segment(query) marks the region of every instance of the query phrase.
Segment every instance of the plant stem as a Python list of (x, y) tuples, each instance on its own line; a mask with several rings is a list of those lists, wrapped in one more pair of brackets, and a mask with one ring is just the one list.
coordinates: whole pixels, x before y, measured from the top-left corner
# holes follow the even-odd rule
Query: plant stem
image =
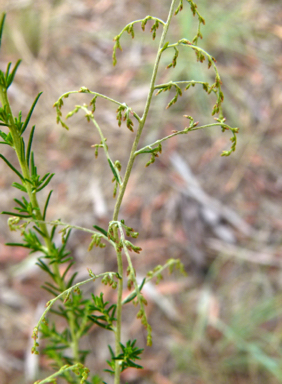
[[(115, 206), (113, 216), (113, 221), (117, 221), (120, 209), (124, 195), (134, 162), (136, 156), (135, 154), (148, 114), (155, 86), (155, 83), (162, 53), (162, 50), (171, 20), (173, 16), (176, 0), (172, 0), (166, 23), (164, 25), (154, 66), (151, 79), (147, 100), (145, 105), (144, 112), (139, 124), (135, 139), (133, 143), (123, 181), (120, 187), (119, 192)], [(116, 357), (120, 352), (121, 330), (122, 299), (123, 283), (123, 279), (118, 281), (118, 290), (117, 313), (117, 326), (115, 334), (115, 343), (116, 351), (115, 349)], [(121, 277), (123, 276), (122, 271), (123, 270), (122, 263), (122, 256), (120, 252), (117, 252), (118, 271)], [(120, 384), (120, 368), (117, 361), (116, 363), (114, 384)]]
[[(120, 352), (121, 333), (122, 313), (122, 304), (123, 282), (123, 267), (122, 256), (121, 252), (116, 250), (118, 268), (118, 272), (119, 274), (122, 278), (118, 280), (118, 288), (117, 309), (117, 320), (115, 332), (115, 349), (116, 357)], [(121, 370), (120, 365), (118, 359), (115, 364), (115, 373), (114, 384), (119, 384), (120, 382), (120, 376)]]

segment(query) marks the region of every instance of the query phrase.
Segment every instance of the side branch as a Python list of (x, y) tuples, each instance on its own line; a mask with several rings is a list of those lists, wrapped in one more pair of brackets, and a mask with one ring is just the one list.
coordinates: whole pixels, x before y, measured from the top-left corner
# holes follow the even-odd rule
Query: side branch
[(89, 369), (84, 367), (84, 365), (80, 363), (73, 365), (66, 365), (61, 367), (59, 371), (56, 372), (50, 376), (42, 380), (38, 380), (33, 384), (47, 384), (53, 382), (55, 383), (57, 379), (55, 379), (59, 376), (69, 372), (74, 372), (74, 373), (82, 376), (80, 383), (84, 383), (85, 382), (87, 378), (89, 373)]
[[(94, 100), (93, 98), (90, 104), (90, 105), (94, 106), (93, 101), (95, 105), (96, 98), (99, 97), (109, 101), (119, 106), (130, 110), (130, 111), (139, 123), (141, 119), (141, 117), (140, 116), (129, 107), (128, 107), (126, 103), (122, 103), (105, 95), (101, 94), (97, 92), (90, 91), (89, 89), (85, 87), (81, 87), (80, 90), (76, 90), (67, 92), (61, 95), (58, 100), (54, 103), (54, 107), (56, 108), (57, 114), (57, 123), (61, 123), (64, 128), (68, 129), (67, 125), (61, 120), (61, 118), (62, 114), (61, 109), (64, 104), (63, 99), (68, 98), (71, 94), (84, 93), (94, 95)], [(95, 112), (95, 107), (94, 110)]]
[(46, 316), (53, 306), (57, 300), (62, 299), (64, 296), (64, 303), (66, 303), (69, 299), (70, 295), (72, 291), (79, 291), (79, 287), (90, 282), (97, 280), (95, 279), (101, 277), (106, 276), (110, 276), (112, 280), (113, 275), (120, 279), (119, 273), (115, 272), (107, 272), (96, 275), (91, 271), (89, 269), (89, 273), (92, 277), (84, 281), (80, 282), (65, 290), (53, 299), (52, 299), (46, 303), (46, 308), (42, 315), (41, 316), (37, 324), (34, 328), (32, 337), (34, 340), (34, 345), (32, 348), (32, 353), (38, 354), (37, 348), (38, 346), (38, 341), (37, 343), (39, 328), (41, 324), (47, 324)]
[(154, 20), (154, 23), (150, 31), (152, 34), (153, 41), (154, 40), (156, 36), (156, 32), (159, 27), (160, 23), (166, 30), (167, 26), (169, 25), (162, 20), (156, 17), (151, 16), (147, 16), (143, 19), (136, 20), (126, 25), (120, 33), (114, 37), (115, 45), (114, 43), (112, 59), (113, 57), (113, 65), (115, 66), (117, 62), (116, 55), (117, 48), (118, 49), (122, 51), (122, 48), (120, 44), (120, 39), (124, 32), (127, 31), (129, 35), (130, 34), (133, 39), (135, 35), (134, 30), (134, 24), (142, 22), (141, 23), (141, 27), (143, 31), (145, 31), (145, 27), (147, 23), (148, 20)]
[[(161, 153), (162, 150), (161, 143), (175, 136), (183, 134), (187, 134), (189, 132), (202, 129), (211, 127), (220, 126), (223, 131), (230, 130), (232, 133), (231, 141), (232, 143), (231, 149), (228, 151), (223, 151), (221, 156), (229, 156), (234, 150), (235, 152), (237, 142), (237, 138), (236, 134), (238, 133), (239, 129), (237, 128), (233, 128), (224, 123), (225, 119), (216, 119), (217, 123), (208, 124), (200, 126), (198, 126), (198, 122), (194, 122), (194, 119), (190, 116), (183, 116), (190, 119), (190, 126), (185, 128), (184, 130), (178, 131), (176, 130), (171, 134), (161, 139), (155, 141), (155, 142), (140, 149), (134, 153), (135, 156), (146, 153), (150, 154), (155, 157), (158, 157), (158, 153)], [(146, 164), (149, 165), (152, 161)]]
[(75, 229), (92, 234), (93, 235), (98, 235), (113, 246), (115, 246), (115, 244), (112, 240), (108, 238), (107, 234), (104, 234), (102, 229), (96, 226), (94, 226), (94, 228), (98, 228), (100, 229), (99, 233), (98, 231), (94, 231), (88, 228), (83, 227), (75, 225), (73, 225), (63, 222), (60, 220), (46, 221), (34, 219), (29, 218), (27, 219), (20, 218), (21, 222), (23, 219), (26, 223), (21, 225), (20, 223), (18, 226), (18, 221), (16, 221), (15, 226), (12, 221), (10, 225), (11, 230), (18, 230), (16, 229), (22, 230), (22, 227), (26, 226), (32, 222), (39, 223), (37, 224), (42, 224), (54, 226), (61, 226), (65, 227), (61, 230), (61, 233), (65, 233), (68, 229)]
[(154, 270), (147, 273), (147, 277), (144, 278), (140, 286), (139, 286), (137, 291), (135, 290), (131, 293), (122, 301), (122, 305), (126, 304), (133, 300), (136, 296), (138, 291), (141, 291), (142, 287), (151, 280), (156, 277), (157, 279), (157, 284), (162, 277), (162, 272), (167, 269), (171, 270), (172, 272), (173, 268), (179, 269), (181, 273), (186, 274), (184, 268), (183, 264), (181, 263), (180, 259), (169, 259), (164, 265), (160, 265), (154, 268)]

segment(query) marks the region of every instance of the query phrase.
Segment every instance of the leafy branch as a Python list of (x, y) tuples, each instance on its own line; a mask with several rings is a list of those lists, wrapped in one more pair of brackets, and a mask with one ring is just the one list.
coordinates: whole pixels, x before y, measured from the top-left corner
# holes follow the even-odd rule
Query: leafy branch
[(115, 373), (115, 367), (117, 362), (119, 363), (121, 368), (121, 372), (130, 367), (140, 369), (144, 368), (140, 365), (135, 363), (135, 360), (140, 360), (140, 356), (139, 356), (143, 351), (145, 349), (140, 349), (137, 347), (135, 347), (136, 339), (131, 342), (129, 339), (126, 344), (127, 345), (122, 345), (124, 344), (120, 343), (121, 353), (117, 356), (115, 356), (114, 352), (110, 346), (108, 346), (110, 351), (111, 357), (111, 361), (107, 360), (107, 362), (111, 369), (108, 369), (104, 371), (111, 373), (113, 376)]
[[(122, 103), (105, 95), (101, 94), (97, 92), (90, 91), (89, 89), (85, 87), (81, 87), (80, 90), (76, 91), (71, 91), (67, 92), (60, 96), (58, 100), (54, 103), (54, 107), (56, 108), (57, 118), (57, 123), (59, 123), (65, 128), (68, 130), (70, 128), (63, 122), (62, 118), (62, 114), (61, 109), (64, 104), (64, 99), (68, 98), (71, 94), (84, 93), (94, 95), (94, 99), (93, 97), (89, 104), (92, 108), (93, 115), (96, 109), (96, 102), (98, 97), (105, 99), (109, 101), (114, 104), (118, 105), (119, 107), (124, 109), (132, 114), (139, 123), (140, 121), (140, 116), (134, 111), (124, 103)], [(75, 108), (74, 110), (67, 115), (67, 117), (71, 117), (72, 116), (79, 111)]]
[[(199, 37), (200, 38), (202, 39), (201, 26), (201, 24), (205, 25), (205, 21), (201, 14), (199, 12), (197, 8), (197, 5), (191, 0), (186, 0), (190, 5), (191, 13), (192, 11), (193, 16), (196, 16), (197, 14), (198, 21), (198, 25), (197, 32), (194, 38), (193, 39), (193, 44), (197, 45)], [(176, 15), (181, 11), (183, 10), (183, 0), (180, 0), (179, 4), (175, 12), (175, 16)]]
[(207, 124), (198, 127), (199, 122), (194, 122), (194, 120), (191, 116), (183, 115), (190, 120), (190, 125), (182, 130), (172, 130), (173, 133), (161, 139), (155, 141), (155, 142), (140, 149), (135, 152), (135, 156), (146, 153), (151, 154), (151, 160), (145, 165), (148, 166), (154, 162), (156, 157), (158, 157), (162, 152), (162, 142), (163, 142), (175, 136), (185, 134), (189, 132), (207, 128), (218, 126), (222, 128), (222, 132), (228, 130), (232, 132), (232, 136), (229, 141), (233, 142), (229, 151), (223, 151), (221, 156), (228, 156), (235, 151), (237, 143), (237, 133), (239, 132), (239, 128), (233, 128), (225, 124), (225, 119), (216, 119), (217, 123)]
[(114, 37), (115, 45), (114, 43), (113, 54), (113, 63), (114, 67), (117, 63), (116, 54), (117, 49), (121, 50), (122, 52), (122, 48), (120, 43), (120, 39), (122, 35), (126, 32), (131, 35), (132, 38), (136, 37), (135, 36), (134, 29), (134, 25), (138, 23), (141, 23), (141, 28), (144, 32), (145, 31), (145, 27), (147, 23), (149, 20), (153, 20), (154, 22), (150, 30), (151, 31), (153, 40), (156, 38), (156, 32), (159, 27), (160, 24), (165, 27), (166, 23), (162, 20), (156, 17), (150, 16), (149, 15), (142, 19), (136, 20), (126, 25), (119, 34)]
[[(193, 44), (187, 39), (181, 39), (176, 43), (167, 45), (165, 49), (174, 48), (178, 53), (177, 46), (185, 46), (194, 50), (197, 57), (197, 61), (204, 62), (207, 56), (208, 62), (208, 68), (213, 67), (215, 74), (215, 79), (214, 83), (210, 86), (205, 82), (186, 81), (178, 82), (171, 82), (167, 84), (159, 85), (158, 87), (160, 90), (156, 93), (158, 94), (163, 91), (169, 90), (171, 88), (170, 85), (177, 87), (178, 84), (188, 84), (185, 90), (189, 89), (190, 85), (194, 86), (197, 82), (203, 85), (203, 89), (209, 94), (213, 91), (217, 94), (217, 102), (213, 108), (212, 115), (219, 113), (222, 119), (222, 111), (221, 107), (224, 97), (221, 87), (222, 82), (216, 65), (216, 61), (214, 57), (213, 57), (203, 49)], [(178, 55), (175, 54), (172, 62), (168, 67), (168, 68), (176, 66), (176, 60)], [(167, 108), (176, 102), (177, 97), (174, 102), (174, 98), (171, 103), (167, 107)]]
[(72, 372), (76, 374), (76, 375), (80, 377), (80, 382), (78, 383), (82, 384), (86, 382), (89, 373), (89, 369), (84, 367), (83, 364), (79, 363), (78, 364), (72, 365), (65, 365), (60, 368), (57, 372), (46, 378), (45, 379), (36, 381), (34, 384), (43, 384), (52, 383), (50, 382), (56, 383), (56, 378), (65, 374), (65, 373)]
[[(33, 333), (34, 344), (32, 348), (32, 353), (38, 354), (37, 348), (39, 345), (37, 341), (39, 329), (41, 324), (45, 324), (45, 326), (47, 322), (46, 320), (46, 316), (51, 309), (54, 304), (59, 300), (63, 301), (64, 303), (69, 302), (71, 293), (74, 292), (80, 293), (79, 287), (83, 285), (96, 280), (97, 278), (110, 276), (111, 281), (112, 279), (112, 275), (116, 276), (117, 278), (121, 277), (115, 272), (107, 272), (96, 275), (89, 269), (90, 278), (84, 281), (78, 283), (65, 290), (53, 299), (49, 300), (46, 304), (46, 308), (39, 320), (37, 324), (34, 328)], [(95, 298), (93, 298), (93, 299), (95, 303)], [(89, 309), (92, 309), (91, 305)]]

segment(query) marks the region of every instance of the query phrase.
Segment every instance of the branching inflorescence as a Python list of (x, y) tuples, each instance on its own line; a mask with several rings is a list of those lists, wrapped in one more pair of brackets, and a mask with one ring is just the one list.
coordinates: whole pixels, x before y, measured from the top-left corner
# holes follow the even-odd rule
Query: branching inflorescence
[[(156, 38), (158, 29), (162, 27), (162, 32), (152, 74), (148, 95), (143, 115), (139, 116), (130, 106), (82, 86), (79, 90), (64, 93), (54, 104), (57, 114), (57, 123), (69, 129), (62, 117), (63, 100), (76, 92), (92, 95), (89, 105), (77, 105), (65, 118), (69, 118), (82, 110), (88, 122), (92, 123), (100, 136), (100, 142), (94, 145), (96, 158), (102, 149), (106, 157), (113, 176), (114, 188), (113, 195), (116, 199), (112, 220), (106, 229), (93, 225), (93, 229), (84, 228), (64, 223), (60, 220), (46, 222), (46, 214), (52, 193), (51, 190), (42, 206), (38, 203), (37, 194), (49, 184), (55, 174), (49, 173), (41, 177), (38, 173), (32, 148), (35, 126), (30, 129), (27, 145), (25, 144), (24, 135), (29, 125), (32, 114), (41, 94), (36, 97), (24, 121), (21, 111), (16, 118), (13, 113), (8, 99), (7, 90), (13, 81), (20, 62), (19, 60), (11, 71), (10, 62), (5, 73), (0, 70), (0, 125), (7, 128), (8, 133), (0, 131), (1, 143), (10, 146), (17, 154), (19, 167), (13, 166), (5, 156), (0, 154), (2, 158), (19, 179), (12, 185), (23, 193), (22, 199), (15, 199), (15, 212), (1, 212), (10, 216), (8, 223), (11, 230), (21, 231), (22, 242), (7, 245), (24, 247), (33, 252), (41, 252), (37, 264), (49, 276), (49, 280), (42, 287), (55, 297), (47, 302), (46, 308), (33, 332), (34, 345), (31, 352), (38, 354), (38, 342), (39, 332), (47, 341), (43, 352), (52, 359), (56, 372), (47, 378), (36, 382), (38, 384), (53, 382), (60, 376), (70, 383), (96, 383), (98, 379), (94, 376), (88, 381), (89, 371), (84, 365), (88, 351), (80, 350), (79, 340), (88, 333), (93, 323), (113, 333), (116, 347), (109, 346), (109, 356), (107, 372), (114, 376), (114, 384), (120, 384), (120, 373), (128, 367), (143, 368), (137, 362), (143, 350), (136, 346), (136, 340), (129, 340), (123, 345), (121, 341), (122, 317), (122, 307), (131, 302), (138, 307), (136, 315), (147, 330), (147, 344), (152, 345), (152, 330), (145, 312), (146, 300), (141, 289), (149, 280), (156, 278), (157, 282), (161, 279), (163, 270), (176, 268), (183, 272), (181, 261), (172, 259), (148, 272), (147, 276), (138, 284), (130, 252), (139, 254), (142, 250), (130, 240), (138, 237), (138, 233), (118, 218), (124, 194), (136, 156), (143, 154), (152, 156), (145, 166), (152, 164), (162, 151), (162, 143), (177, 135), (187, 134), (192, 131), (217, 126), (232, 133), (232, 145), (230, 150), (222, 152), (222, 156), (228, 156), (235, 150), (237, 128), (232, 128), (226, 124), (222, 111), (222, 103), (224, 98), (221, 87), (222, 82), (216, 65), (216, 60), (198, 45), (198, 40), (202, 38), (201, 27), (205, 22), (193, 1), (187, 0), (194, 16), (198, 18), (197, 32), (192, 41), (183, 38), (172, 45), (165, 40), (172, 18), (185, 8), (182, 0), (176, 5), (176, 0), (172, 0), (167, 21), (151, 16), (129, 23), (114, 39), (113, 64), (117, 64), (116, 52), (122, 50), (120, 41), (125, 31), (134, 38), (134, 29), (139, 23), (143, 32), (150, 21), (152, 38)], [(166, 108), (174, 105), (186, 90), (200, 84), (206, 93), (216, 95), (216, 102), (212, 111), (212, 115), (218, 114), (216, 122), (200, 126), (191, 116), (185, 115), (189, 122), (188, 126), (139, 149), (138, 144), (146, 122), (153, 96), (173, 89), (176, 93)], [(114, 248), (117, 259), (117, 271), (105, 272), (97, 275), (88, 269), (89, 279), (74, 284), (76, 273), (70, 274), (74, 262), (66, 248), (69, 237), (73, 228), (88, 232), (90, 236), (89, 251), (95, 246), (103, 248), (107, 245)], [(135, 136), (125, 172), (121, 173), (120, 161), (112, 159), (106, 138), (95, 116), (96, 102), (98, 98), (102, 98), (117, 106), (117, 122), (120, 127), (124, 121), (126, 126)], [(162, 84), (155, 84), (162, 53), (167, 50), (173, 50), (172, 62), (166, 68), (176, 67), (178, 58), (180, 45), (193, 50), (198, 62), (208, 61), (208, 68), (212, 67), (215, 73), (215, 79), (213, 84), (201, 81), (172, 81)], [(80, 289), (82, 285), (92, 283), (99, 278), (105, 284), (118, 290), (117, 302), (111, 304), (104, 300), (102, 293), (89, 299), (84, 298)], [(59, 332), (55, 321), (50, 325), (46, 316), (50, 313), (65, 320), (65, 330)], [(58, 227), (62, 236), (62, 246), (57, 246), (53, 239)], [(124, 281), (131, 293), (123, 300)], [(0, 47), (5, 19), (3, 14), (0, 27)], [(127, 265), (125, 269), (122, 254), (126, 255)], [(68, 348), (72, 350), (71, 357), (65, 353)], [(59, 268), (61, 264), (65, 265), (64, 272)]]

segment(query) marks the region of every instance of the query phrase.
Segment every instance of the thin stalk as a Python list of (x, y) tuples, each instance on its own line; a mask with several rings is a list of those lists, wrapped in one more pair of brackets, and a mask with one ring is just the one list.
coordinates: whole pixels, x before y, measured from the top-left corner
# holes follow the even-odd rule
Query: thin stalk
[[(97, 231), (91, 230), (91, 229), (79, 226), (66, 223), (61, 221), (62, 220), (43, 221), (36, 220), (36, 223), (45, 223), (46, 225), (59, 226), (63, 226), (64, 228), (63, 230), (71, 229), (75, 229), (92, 234), (93, 235), (97, 234), (98, 235), (106, 241), (113, 246), (115, 246), (115, 243), (110, 239), (102, 233)], [(27, 219), (21, 219), (27, 222), (28, 224), (33, 221), (31, 220), (29, 218)]]
[[(78, 91), (69, 91), (61, 95), (57, 102), (58, 102), (60, 99), (61, 101), (65, 98), (72, 94), (82, 93), (86, 93), (91, 94), (104, 99), (113, 103), (119, 106), (123, 106), (127, 107), (125, 104), (118, 101), (100, 93), (91, 91), (88, 89), (83, 87)], [(139, 121), (141, 120), (141, 119), (137, 113), (135, 112), (133, 112), (134, 117)], [(55, 107), (57, 103), (55, 103), (54, 105)]]
[[(166, 23), (164, 25), (154, 66), (151, 79), (147, 100), (145, 105), (144, 112), (139, 124), (135, 139), (133, 143), (128, 162), (123, 182), (120, 186), (118, 195), (113, 214), (113, 221), (117, 221), (120, 209), (124, 195), (134, 162), (136, 156), (135, 154), (148, 114), (152, 98), (154, 91), (157, 74), (162, 53), (162, 50), (171, 20), (173, 16), (176, 0), (172, 0)], [(117, 328), (115, 334), (115, 349), (116, 357), (120, 352), (121, 330), (122, 301), (123, 279), (118, 281), (117, 319)], [(114, 384), (120, 384), (120, 367), (116, 362)], [(122, 272), (122, 256), (120, 252), (117, 252), (117, 261), (120, 275), (123, 276)]]
[[(91, 120), (97, 129), (100, 136), (104, 151), (108, 161), (111, 163), (114, 168), (115, 169), (118, 180), (118, 183), (121, 184), (121, 178), (119, 174), (119, 172), (116, 168), (115, 164), (114, 163), (111, 159), (108, 151), (108, 147), (106, 143), (106, 138), (105, 138), (101, 129), (97, 122), (93, 116), (93, 115), (90, 111), (89, 119)], [(85, 111), (88, 115), (89, 113), (89, 112), (87, 108), (85, 107), (81, 107), (81, 109)]]
[[(116, 317), (117, 319), (115, 333), (115, 349), (116, 357), (120, 352), (121, 333), (122, 313), (122, 304), (123, 282), (123, 267), (122, 256), (121, 252), (116, 249), (117, 259), (118, 268), (118, 272), (119, 274), (122, 278), (118, 280), (118, 289), (117, 308)], [(121, 370), (120, 365), (118, 359), (115, 364), (115, 373), (114, 384), (120, 384), (120, 376)]]

